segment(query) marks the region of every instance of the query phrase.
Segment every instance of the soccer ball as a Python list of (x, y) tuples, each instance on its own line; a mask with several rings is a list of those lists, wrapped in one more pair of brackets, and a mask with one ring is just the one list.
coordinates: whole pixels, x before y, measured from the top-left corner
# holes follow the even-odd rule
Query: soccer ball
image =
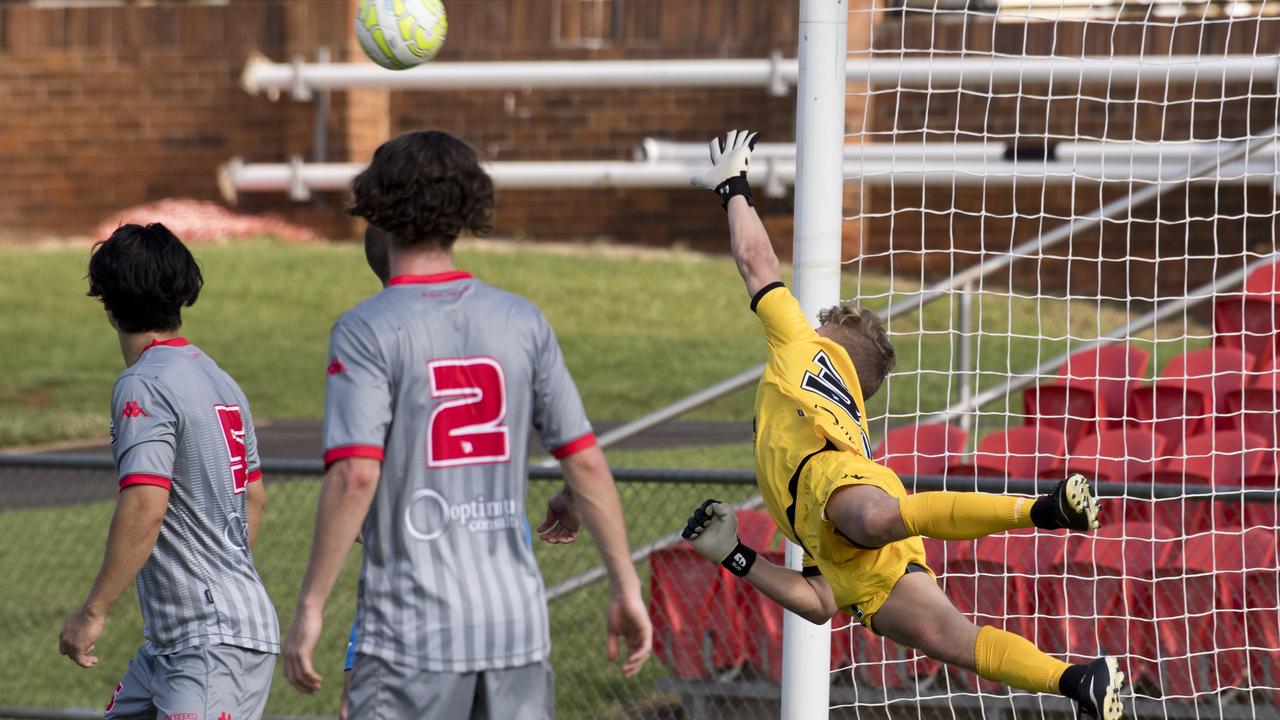
[(441, 0), (360, 0), (355, 19), (356, 36), (364, 52), (376, 63), (388, 69), (407, 69), (432, 59), (440, 50), (445, 40), (447, 29), (446, 11)]

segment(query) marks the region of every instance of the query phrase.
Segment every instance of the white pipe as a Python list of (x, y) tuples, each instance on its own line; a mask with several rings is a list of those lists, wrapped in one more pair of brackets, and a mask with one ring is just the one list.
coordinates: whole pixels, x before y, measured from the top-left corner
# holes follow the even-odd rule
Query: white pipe
[[(775, 56), (768, 58), (593, 61), (433, 62), (409, 70), (393, 71), (368, 63), (273, 62), (257, 53), (249, 57), (241, 77), (241, 85), (250, 95), (265, 91), (273, 99), (288, 91), (297, 99), (309, 99), (312, 91), (357, 88), (381, 88), (405, 90), (464, 90), (530, 88), (722, 87), (760, 87), (781, 95), (796, 83), (799, 61)], [(1275, 82), (1280, 72), (1280, 58), (1274, 55), (1167, 56), (1012, 57), (945, 52), (931, 57), (905, 57), (895, 51), (871, 58), (851, 57), (845, 63), (849, 82), (877, 86), (926, 86), (937, 90), (949, 87), (1015, 83), (1069, 85), (1085, 82), (1127, 86), (1136, 83), (1243, 81)]]
[[(795, 165), (800, 169), (795, 178), (796, 194), (794, 209), (793, 286), (797, 299), (813, 324), (820, 309), (839, 303), (842, 248), (844, 161), (838, 150), (844, 143), (845, 125), (846, 74), (848, 6), (845, 0), (801, 0), (799, 22)], [(781, 695), (782, 720), (804, 720), (829, 715), (831, 622), (818, 626), (787, 610), (783, 619), (783, 665)], [(790, 541), (786, 546), (786, 567), (801, 570), (804, 550)], [(765, 186), (769, 186), (777, 168), (766, 168)]]
[[(1220, 156), (1234, 148), (1237, 143), (1225, 140), (1149, 142), (1127, 141), (1084, 141), (1069, 139), (1052, 142), (1054, 158), (1051, 162), (1063, 163), (1108, 161), (1113, 162), (1157, 163), (1196, 162)], [(1013, 139), (993, 138), (987, 141), (953, 142), (942, 139), (932, 142), (881, 142), (843, 143), (845, 161), (987, 160), (1002, 161), (1007, 148), (1014, 145)], [(652, 162), (696, 162), (706, 159), (706, 143), (674, 141), (651, 137), (643, 140), (636, 153), (636, 159)], [(757, 144), (752, 159), (789, 160), (795, 157), (795, 145), (788, 143), (762, 143)], [(1045, 141), (1034, 138), (1022, 138), (1017, 143), (1025, 148), (1043, 145)], [(1276, 147), (1259, 149), (1260, 154), (1275, 152)], [(1024, 160), (1020, 163), (1035, 164), (1035, 160)]]
[[(1159, 163), (1118, 161), (1073, 163), (993, 160), (904, 159), (844, 160), (843, 178), (869, 186), (924, 184), (963, 187), (1029, 185), (1068, 186), (1089, 183), (1163, 182), (1185, 178), (1193, 163), (1188, 161)], [(510, 189), (671, 188), (687, 188), (689, 176), (700, 166), (697, 162), (551, 161), (547, 162), (496, 162), (485, 165), (498, 188)], [(240, 193), (288, 192), (292, 200), (306, 200), (315, 191), (345, 191), (364, 165), (348, 163), (247, 163), (235, 158), (218, 169), (218, 185), (226, 202), (235, 203)], [(1215, 182), (1223, 186), (1274, 185), (1277, 178), (1277, 161), (1273, 151), (1260, 157), (1229, 161), (1218, 168), (1208, 167), (1198, 156), (1194, 158), (1201, 166), (1191, 180)], [(766, 158), (753, 166), (764, 195), (782, 196), (796, 179), (795, 161)]]

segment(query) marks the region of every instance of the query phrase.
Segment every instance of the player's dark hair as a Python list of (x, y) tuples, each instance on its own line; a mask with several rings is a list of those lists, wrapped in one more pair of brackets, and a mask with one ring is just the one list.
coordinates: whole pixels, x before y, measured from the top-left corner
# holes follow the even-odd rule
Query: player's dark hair
[(831, 329), (829, 337), (846, 349), (853, 362), (865, 400), (873, 396), (896, 365), (896, 352), (888, 337), (881, 318), (872, 311), (858, 307), (850, 301), (819, 311), (818, 317), (820, 324)]
[(494, 197), (492, 181), (480, 165), (477, 154), (469, 145), (447, 133), (433, 130), (405, 133), (384, 143), (376, 150), (369, 166), (355, 177), (352, 184), (354, 199), (350, 212), (389, 233), (396, 247), (409, 248), (427, 245), (448, 249), (464, 229), (479, 237), (491, 231)]
[(392, 238), (390, 234), (371, 224), (366, 227), (364, 235), (364, 250), (367, 263), (383, 285), (387, 284), (390, 278), (390, 262), (389, 255)]
[(119, 329), (131, 333), (174, 331), (181, 327), (181, 307), (195, 304), (203, 283), (202, 275), (194, 258), (184, 244), (161, 223), (145, 225), (125, 224), (116, 229), (109, 238), (95, 245), (89, 261), (89, 296), (100, 299)]

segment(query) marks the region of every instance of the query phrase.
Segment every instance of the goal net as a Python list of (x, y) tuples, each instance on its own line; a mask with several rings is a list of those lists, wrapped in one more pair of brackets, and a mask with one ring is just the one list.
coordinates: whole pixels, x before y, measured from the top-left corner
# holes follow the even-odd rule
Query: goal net
[[(891, 0), (888, 4), (850, 3), (843, 294), (886, 312), (899, 367), (869, 409), (880, 454), (913, 491), (940, 488), (1032, 493), (1077, 470), (1094, 478), (1102, 491), (1104, 528), (1093, 536), (1014, 532), (974, 542), (927, 542), (930, 562), (954, 604), (976, 621), (1021, 633), (1055, 656), (1081, 662), (1103, 654), (1118, 655), (1133, 693), (1126, 701), (1138, 717), (1280, 717), (1280, 576), (1277, 572), (1277, 426), (1280, 380), (1275, 369), (1280, 273), (1275, 271), (1280, 4), (1269, 2), (1111, 2), (1080, 0)], [(1055, 716), (1070, 709), (1065, 700), (1010, 691), (912, 654), (838, 617), (833, 630), (831, 711), (837, 717)]]

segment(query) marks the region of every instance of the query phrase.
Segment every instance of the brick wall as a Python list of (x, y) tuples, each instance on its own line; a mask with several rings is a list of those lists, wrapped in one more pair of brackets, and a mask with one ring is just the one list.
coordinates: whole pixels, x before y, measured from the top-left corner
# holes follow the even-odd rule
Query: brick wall
[[(1154, 142), (1238, 138), (1262, 132), (1280, 121), (1276, 83), (1158, 83), (1037, 86), (978, 88), (962, 93), (947, 88), (917, 89), (875, 95), (867, 141), (885, 142), (892, 136), (903, 142), (975, 142), (984, 134), (995, 143), (1041, 144), (1056, 137)], [(1201, 182), (1190, 189), (1180, 188), (1135, 209), (1129, 222), (1104, 223), (1049, 251), (1050, 257), (1028, 273), (1029, 264), (1015, 266), (1013, 281), (1043, 289), (1138, 299), (1159, 295), (1177, 296), (1239, 266), (1245, 252), (1268, 253), (1275, 249), (1276, 196), (1270, 188), (1215, 187)], [(1009, 249), (1063, 222), (1064, 217), (1080, 216), (1126, 194), (1129, 188), (1081, 182), (1077, 187), (1047, 186), (1031, 178), (1019, 180), (1018, 187), (928, 186), (898, 184), (892, 192), (880, 186), (866, 192), (867, 215), (880, 215), (865, 222), (866, 251), (876, 256), (873, 264), (910, 277), (937, 278)], [(877, 49), (922, 54), (929, 50), (999, 52), (1017, 55), (1141, 55), (1147, 58), (1175, 55), (1273, 54), (1280, 45), (1280, 18), (1200, 21), (1161, 19), (1165, 24), (1130, 22), (995, 23), (917, 16), (882, 21), (874, 35)], [(1071, 261), (1051, 257), (1069, 254)]]
[[(252, 162), (279, 162), (295, 154), (311, 157), (315, 104), (248, 96), (237, 84), (246, 58), (254, 50), (280, 61), (328, 47), (337, 59), (363, 59), (350, 28), (356, 0), (235, 0), (219, 6), (165, 5), (62, 8), (0, 4), (0, 237), (84, 233), (122, 207), (173, 195), (218, 200), (215, 170), (236, 154)], [(453, 130), (494, 159), (629, 158), (641, 138), (654, 134), (697, 141), (730, 126), (760, 127), (773, 141), (792, 138), (793, 98), (769, 98), (763, 89), (712, 93), (655, 91), (425, 94), (368, 90), (334, 93), (327, 120), (330, 161), (365, 161), (388, 134), (427, 126)], [(450, 0), (450, 34), (441, 61), (674, 57), (765, 56), (772, 51), (795, 54), (796, 0), (628, 0)], [(699, 244), (713, 228), (716, 247), (722, 245), (721, 219), (706, 209), (709, 200), (683, 190), (676, 192), (501, 193), (498, 232), (535, 237), (607, 237), (658, 244), (684, 240)], [(283, 194), (246, 196), (246, 208), (279, 212), (335, 235), (349, 234), (353, 228), (342, 213), (342, 193), (293, 204)], [(790, 202), (774, 202), (770, 223), (789, 222)]]

